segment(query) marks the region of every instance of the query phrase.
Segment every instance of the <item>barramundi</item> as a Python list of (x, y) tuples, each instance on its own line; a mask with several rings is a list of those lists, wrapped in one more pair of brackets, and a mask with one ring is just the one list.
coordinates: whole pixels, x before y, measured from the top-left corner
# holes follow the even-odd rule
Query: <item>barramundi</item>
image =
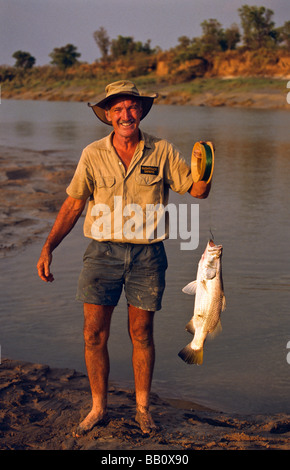
[(221, 331), (221, 325), (220, 316), (226, 305), (222, 275), (222, 245), (216, 245), (211, 238), (208, 242), (205, 250), (198, 264), (197, 278), (182, 289), (184, 293), (195, 295), (194, 312), (192, 318), (186, 326), (186, 330), (194, 335), (193, 340), (184, 348), (178, 354), (184, 361), (190, 364), (197, 364), (199, 365), (203, 363), (203, 351), (205, 341), (208, 335), (214, 336)]

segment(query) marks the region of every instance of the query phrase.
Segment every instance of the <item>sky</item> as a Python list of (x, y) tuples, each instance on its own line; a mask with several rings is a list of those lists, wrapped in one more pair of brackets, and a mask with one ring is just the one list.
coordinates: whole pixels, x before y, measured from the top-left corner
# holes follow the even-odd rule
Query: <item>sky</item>
[(36, 65), (42, 65), (49, 64), (51, 59), (49, 55), (55, 47), (60, 47), (70, 43), (76, 46), (78, 51), (81, 55), (80, 61), (91, 63), (100, 57), (100, 52), (92, 34), (101, 27), (105, 28), (110, 39), (115, 39), (120, 35), (133, 37), (135, 41), (145, 42), (150, 38), (152, 47), (158, 46), (163, 50), (167, 50), (177, 45), (179, 37), (184, 35), (190, 38), (201, 36), (202, 32), (200, 23), (211, 18), (217, 19), (225, 29), (235, 23), (240, 24), (238, 9), (244, 4), (260, 6), (264, 6), (274, 11), (273, 19), (276, 26), (282, 26), (286, 20), (290, 20), (290, 0), (142, 0), (0, 0), (0, 65), (14, 65), (15, 61), (12, 55), (15, 51), (20, 50), (28, 52), (36, 58)]

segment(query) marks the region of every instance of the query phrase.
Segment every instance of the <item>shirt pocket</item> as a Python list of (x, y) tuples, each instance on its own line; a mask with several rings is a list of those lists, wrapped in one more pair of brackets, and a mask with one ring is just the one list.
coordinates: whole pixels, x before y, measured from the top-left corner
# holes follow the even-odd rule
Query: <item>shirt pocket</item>
[(116, 180), (114, 176), (104, 176), (100, 175), (95, 178), (95, 183), (94, 200), (95, 204), (102, 203), (100, 204), (105, 204), (109, 206), (111, 210), (113, 210), (114, 204), (114, 197), (116, 186)]
[(115, 183), (115, 177), (113, 176), (97, 176), (95, 180), (97, 189), (98, 188), (106, 188), (104, 187), (111, 188)]
[(137, 191), (139, 196), (145, 204), (157, 204), (162, 202), (163, 186), (163, 179), (162, 175), (153, 175), (137, 174), (136, 179)]

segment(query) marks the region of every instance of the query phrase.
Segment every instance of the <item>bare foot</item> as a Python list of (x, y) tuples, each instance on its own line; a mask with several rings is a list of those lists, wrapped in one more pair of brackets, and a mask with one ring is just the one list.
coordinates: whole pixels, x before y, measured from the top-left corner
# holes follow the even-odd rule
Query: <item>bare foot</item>
[(79, 437), (83, 436), (93, 429), (96, 425), (103, 425), (107, 423), (109, 418), (108, 417), (107, 412), (91, 410), (91, 411), (82, 422), (78, 425), (77, 429), (73, 432), (74, 437)]
[(137, 405), (135, 420), (139, 425), (143, 433), (145, 433), (149, 434), (156, 431), (157, 430), (157, 426), (156, 426), (150, 413), (148, 407), (145, 407), (141, 405)]

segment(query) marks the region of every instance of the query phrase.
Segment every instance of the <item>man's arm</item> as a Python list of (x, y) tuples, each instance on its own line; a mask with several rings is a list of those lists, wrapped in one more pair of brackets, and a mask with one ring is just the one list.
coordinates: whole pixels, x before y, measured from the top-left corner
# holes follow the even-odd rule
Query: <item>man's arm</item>
[(42, 249), (37, 265), (38, 274), (43, 281), (47, 282), (51, 282), (54, 280), (53, 275), (50, 271), (50, 266), (52, 259), (52, 252), (61, 242), (74, 226), (79, 218), (86, 204), (86, 200), (76, 199), (70, 196), (69, 195), (64, 202), (58, 214), (54, 224)]

